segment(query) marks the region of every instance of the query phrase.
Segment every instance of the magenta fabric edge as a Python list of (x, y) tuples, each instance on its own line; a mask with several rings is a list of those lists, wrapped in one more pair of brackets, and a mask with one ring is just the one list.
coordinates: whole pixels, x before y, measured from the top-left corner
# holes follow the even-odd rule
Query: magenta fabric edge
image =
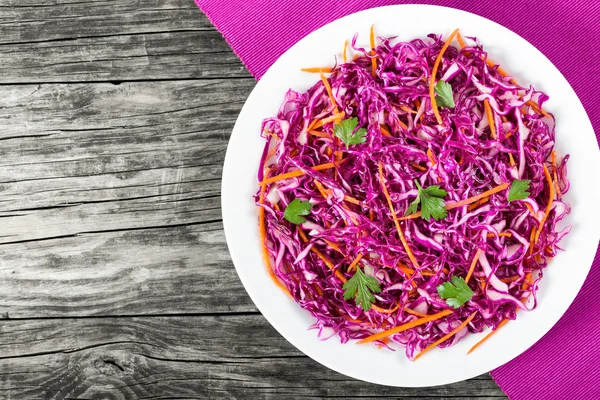
[(232, 50), (240, 60), (253, 77), (258, 81), (260, 77), (254, 70), (245, 60), (238, 52), (227, 37), (223, 33), (222, 28), (215, 18), (214, 19), (212, 13), (208, 7), (204, 7), (200, 4), (201, 0), (195, 0), (195, 3), (198, 7), (208, 18), (212, 25), (214, 25)]
[[(240, 52), (244, 50), (240, 44), (235, 41), (234, 33), (230, 32), (226, 25), (217, 23), (220, 17), (217, 11), (209, 5), (202, 6), (200, 3), (208, 0), (195, 0), (196, 4), (207, 16), (210, 21), (219, 31), (234, 52), (241, 60), (250, 73), (258, 80), (269, 68), (268, 64), (260, 63), (251, 56), (247, 57), (247, 61), (243, 58), (236, 48), (233, 47), (233, 44), (240, 46)], [(518, 357), (501, 366), (491, 371), (490, 374), (497, 385), (504, 391), (508, 398), (512, 400), (533, 399), (532, 393), (524, 389), (522, 385), (511, 380), (511, 374), (514, 374), (514, 362), (536, 346), (545, 345), (540, 343), (544, 337), (543, 337)], [(436, 5), (442, 5), (448, 7), (456, 8), (479, 15), (483, 15), (474, 11), (467, 7), (462, 7), (457, 4), (440, 4), (436, 1), (431, 1)], [(544, 336), (548, 335), (572, 309), (573, 303), (561, 318), (552, 327)], [(586, 280), (587, 281), (594, 272), (593, 270), (599, 256), (597, 252)], [(573, 81), (574, 77), (567, 78), (561, 69), (559, 69), (561, 73), (574, 90), (576, 86)], [(492, 18), (488, 15), (483, 16), (506, 27), (506, 24), (495, 18)], [(593, 110), (589, 110), (586, 106), (586, 112), (593, 126), (592, 118)], [(576, 91), (578, 98), (582, 99), (581, 87)], [(600, 132), (595, 132), (599, 147), (600, 145)], [(315, 23), (318, 25), (313, 27), (312, 31), (324, 25), (320, 23)], [(546, 52), (541, 49), (540, 50), (548, 59), (552, 59)], [(300, 38), (296, 38), (294, 42), (281, 52), (283, 52), (293, 45)], [(366, 8), (379, 6), (377, 4), (369, 4)], [(352, 10), (352, 13), (364, 8), (361, 6), (356, 10)], [(254, 68), (250, 67), (249, 63), (254, 63)], [(311, 32), (303, 33), (302, 37)], [(551, 62), (558, 67), (554, 60)], [(581, 296), (581, 289), (577, 296)], [(230, 41), (227, 36), (233, 39)], [(225, 32), (221, 29), (225, 27)], [(516, 32), (513, 28), (508, 28), (510, 29)], [(526, 395), (524, 391), (530, 393)]]

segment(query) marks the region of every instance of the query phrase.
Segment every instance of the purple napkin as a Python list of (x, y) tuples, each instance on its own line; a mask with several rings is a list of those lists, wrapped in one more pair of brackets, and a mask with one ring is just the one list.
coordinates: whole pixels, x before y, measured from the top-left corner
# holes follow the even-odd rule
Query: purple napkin
[[(598, 58), (600, 54), (600, 2), (585, 0), (527, 2), (522, 0), (488, 1), (457, 1), (331, 0), (327, 1), (307, 0), (302, 1), (286, 0), (196, 0), (198, 5), (218, 29), (252, 74), (259, 79), (276, 59), (296, 42), (314, 30), (338, 18), (368, 8), (401, 3), (424, 3), (461, 9), (483, 16), (507, 27), (525, 38), (549, 58), (565, 76), (583, 103), (600, 143), (600, 102), (598, 98)], [(600, 399), (600, 247), (590, 273), (576, 300), (554, 328), (529, 350), (509, 363), (493, 371), (491, 375), (512, 400), (581, 399)]]

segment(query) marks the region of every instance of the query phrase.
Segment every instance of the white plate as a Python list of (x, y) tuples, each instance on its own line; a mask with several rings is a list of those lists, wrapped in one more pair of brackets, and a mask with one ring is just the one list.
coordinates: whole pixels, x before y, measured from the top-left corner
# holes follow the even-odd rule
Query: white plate
[[(589, 270), (598, 244), (600, 220), (597, 205), (600, 201), (598, 188), (600, 181), (600, 155), (591, 124), (578, 98), (563, 76), (544, 55), (517, 34), (489, 20), (466, 12), (448, 8), (420, 5), (399, 5), (372, 9), (341, 18), (308, 35), (281, 56), (258, 83), (245, 104), (234, 127), (225, 160), (222, 188), (222, 205), (224, 225), (229, 250), (241, 280), (254, 303), (271, 324), (289, 341), (300, 350), (318, 362), (340, 373), (369, 382), (393, 386), (416, 387), (446, 384), (470, 378), (487, 372), (509, 361), (534, 344), (554, 325), (572, 302), (582, 285)], [(317, 332), (306, 330), (314, 321), (310, 314), (288, 298), (272, 282), (266, 272), (261, 257), (257, 219), (258, 212), (252, 197), (257, 191), (257, 171), (264, 142), (259, 136), (262, 119), (275, 115), (288, 88), (304, 92), (318, 80), (318, 75), (300, 72), (300, 68), (333, 65), (333, 55), (340, 57), (344, 41), (359, 32), (359, 43), (368, 46), (368, 32), (371, 24), (375, 24), (377, 36), (397, 36), (401, 40), (424, 38), (430, 33), (442, 33), (446, 37), (455, 27), (460, 27), (462, 35), (479, 37), (492, 59), (522, 82), (529, 82), (551, 96), (545, 108), (553, 112), (557, 120), (557, 152), (571, 155), (568, 166), (572, 186), (567, 198), (573, 209), (567, 221), (575, 226), (562, 245), (567, 251), (556, 257), (547, 270), (541, 284), (538, 307), (530, 313), (519, 313), (518, 319), (507, 324), (489, 341), (468, 357), (465, 352), (485, 334), (470, 334), (455, 346), (430, 352), (416, 362), (409, 361), (402, 350), (394, 352), (379, 349), (371, 345), (341, 344), (337, 336), (323, 342), (317, 338)]]

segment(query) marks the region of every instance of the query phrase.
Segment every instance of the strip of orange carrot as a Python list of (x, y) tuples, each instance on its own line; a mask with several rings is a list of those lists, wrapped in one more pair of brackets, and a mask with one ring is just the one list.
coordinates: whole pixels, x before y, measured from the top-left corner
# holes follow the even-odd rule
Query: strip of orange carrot
[(417, 111), (413, 110), (406, 106), (402, 105), (401, 104), (400, 108), (405, 111), (409, 113), (417, 114)]
[(490, 198), (488, 197), (486, 197), (468, 206), (468, 211), (473, 211), (471, 210), (475, 209), (481, 205), (485, 204), (485, 203), (489, 202)]
[(421, 313), (414, 310), (410, 309), (406, 307), (404, 307), (403, 310), (409, 314), (421, 317), (426, 317), (429, 315), (427, 314)]
[(343, 62), (346, 63), (347, 61), (347, 51), (348, 41), (347, 39), (344, 43), (343, 54)]
[(372, 305), (371, 308), (372, 309), (377, 312), (385, 314), (391, 314), (398, 310), (399, 306), (398, 303), (396, 306), (391, 309), (384, 309), (379, 307), (375, 305)]
[(383, 125), (381, 125), (380, 128), (381, 133), (385, 136), (390, 137), (392, 136), (389, 130)]
[(441, 116), (437, 107), (437, 102), (435, 98), (435, 79), (438, 68), (444, 53), (449, 46), (451, 42), (458, 32), (458, 29), (453, 31), (444, 44), (434, 63), (430, 79), (429, 86), (429, 92), (431, 104), (432, 108), (438, 124), (442, 125), (442, 120)]
[(372, 25), (370, 29), (370, 37), (371, 55), (373, 56), (371, 59), (371, 73), (373, 77), (376, 77), (377, 62), (376, 61), (375, 54), (376, 56), (375, 45), (374, 25)]
[(482, 339), (473, 346), (467, 353), (468, 354), (472, 353), (473, 351), (486, 341), (492, 336), (503, 326), (508, 322), (508, 319), (503, 319), (498, 325), (496, 329), (490, 332)]
[(437, 162), (435, 156), (434, 156), (432, 151), (431, 148), (428, 148), (427, 151), (427, 155), (429, 159), (430, 163), (431, 161), (432, 166), (435, 166)]
[(456, 328), (449, 333), (430, 345), (418, 354), (413, 360), (413, 362), (429, 351), (453, 336), (468, 325), (475, 316), (476, 312), (474, 312), (462, 323)]
[(313, 130), (309, 130), (308, 132), (309, 134), (317, 137), (326, 138), (331, 138), (331, 135), (325, 132), (321, 131)]
[(411, 163), (411, 166), (419, 170), (423, 171), (427, 171), (427, 168), (415, 163)]
[(313, 73), (329, 73), (333, 72), (333, 68), (329, 67), (315, 67), (313, 68), (302, 68), (301, 70), (302, 72)]
[(359, 263), (363, 256), (362, 253), (359, 253), (355, 259), (353, 261), (348, 268), (348, 270), (349, 272), (355, 269), (358, 263)]
[(491, 132), (491, 136), (494, 140), (497, 137), (493, 112), (490, 105), (488, 100), (484, 98), (484, 106), (485, 110), (488, 120)]
[(310, 124), (313, 126), (309, 126), (309, 130), (311, 130), (315, 128), (318, 128), (328, 123), (333, 122), (339, 122), (345, 115), (346, 114), (342, 111), (342, 112), (338, 113), (326, 118), (318, 120), (314, 124)]
[(444, 317), (449, 315), (454, 312), (451, 310), (446, 310), (430, 315), (426, 317), (420, 318), (404, 324), (367, 337), (357, 342), (359, 344), (368, 343), (376, 340), (380, 340), (394, 334), (400, 333), (407, 330)]
[[(497, 235), (500, 237), (512, 237), (512, 234), (509, 232), (502, 232)], [(488, 233), (487, 236), (489, 238), (490, 238), (497, 236), (493, 233)]]
[(543, 164), (544, 172), (549, 188), (549, 200), (543, 217), (541, 221), (537, 232), (535, 236), (534, 243), (536, 243), (539, 238), (539, 236), (544, 227), (544, 225), (549, 215), (554, 199), (555, 195), (554, 190), (554, 185), (552, 179), (546, 166)]
[(476, 265), (482, 252), (482, 250), (478, 248), (478, 249), (473, 259), (468, 272), (465, 279), (465, 283), (468, 283), (474, 271)]
[(379, 179), (381, 184), (392, 215), (398, 233), (401, 241), (407, 254), (413, 265), (417, 269), (421, 269), (419, 264), (407, 243), (403, 232), (401, 228), (395, 211), (387, 188), (385, 184), (383, 173), (383, 165), (379, 161)]
[[(274, 176), (275, 177), (268, 178), (259, 183), (259, 185), (268, 185), (272, 183), (280, 180), (292, 178), (301, 176), (305, 175), (305, 171), (300, 170), (293, 171)], [(337, 165), (334, 163), (326, 163), (311, 167), (315, 171), (319, 171), (333, 168)]]
[[(259, 206), (259, 234), (264, 265), (270, 277), (276, 285), (282, 290), (291, 298), (293, 298), (289, 291), (279, 280), (275, 274), (271, 265), (270, 258), (266, 244), (266, 230), (265, 211), (264, 207)], [(261, 189), (259, 197), (259, 204), (263, 206), (266, 191), (266, 185), (261, 185)], [(268, 168), (266, 174), (268, 176)]]
[(327, 79), (322, 73), (319, 74), (328, 94), (328, 96), (333, 107), (334, 112), (336, 115), (339, 111), (338, 110), (337, 104), (333, 96), (331, 87)]
[[(480, 194), (457, 202), (449, 203), (445, 205), (445, 209), (449, 210), (463, 206), (468, 205), (485, 197), (489, 196), (505, 189), (511, 184), (509, 183), (504, 183), (494, 188)], [(421, 216), (421, 211), (404, 217), (398, 218), (398, 220), (405, 220), (417, 218)]]
[[(330, 270), (334, 271), (335, 275), (344, 283), (348, 281), (339, 270), (335, 269), (335, 265), (324, 255), (314, 246), (312, 246), (311, 249), (318, 257)], [(308, 239), (306, 235), (300, 227), (298, 230), (299, 235), (304, 243), (308, 242)]]

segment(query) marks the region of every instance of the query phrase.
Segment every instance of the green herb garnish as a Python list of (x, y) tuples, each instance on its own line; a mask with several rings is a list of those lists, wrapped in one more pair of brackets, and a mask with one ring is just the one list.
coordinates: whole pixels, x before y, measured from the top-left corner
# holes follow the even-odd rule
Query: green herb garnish
[(447, 212), (445, 208), (445, 203), (442, 197), (446, 196), (448, 193), (437, 185), (430, 186), (426, 188), (421, 187), (417, 180), (414, 181), (418, 188), (418, 194), (416, 199), (410, 204), (405, 213), (405, 216), (416, 213), (418, 205), (421, 204), (421, 218), (428, 220), (432, 217), (437, 220), (447, 217)]
[(375, 299), (372, 292), (377, 293), (381, 291), (378, 280), (363, 273), (357, 265), (356, 271), (352, 278), (347, 281), (343, 286), (344, 292), (344, 299), (347, 300), (354, 298), (356, 299), (356, 304), (362, 307), (365, 312), (369, 311)]
[(302, 216), (310, 215), (310, 211), (313, 206), (309, 201), (303, 201), (299, 199), (294, 199), (286, 208), (284, 212), (284, 218), (290, 222), (296, 224), (301, 224), (307, 221)]
[(354, 132), (354, 131), (358, 125), (358, 117), (353, 117), (342, 121), (334, 126), (334, 135), (339, 138), (345, 143), (347, 148), (351, 145), (359, 144), (367, 141), (365, 137), (367, 132), (363, 127)]
[(449, 281), (443, 283), (436, 288), (441, 298), (445, 299), (448, 305), (454, 308), (459, 308), (472, 298), (474, 293), (473, 292), (462, 277), (453, 276), (450, 283)]
[(439, 107), (443, 107), (454, 108), (455, 105), (452, 93), (452, 88), (450, 84), (442, 80), (439, 80), (435, 87), (435, 91), (436, 95), (435, 98), (436, 102)]
[(508, 202), (519, 200), (523, 200), (527, 198), (530, 194), (527, 190), (529, 189), (531, 180), (514, 180), (511, 185), (508, 196)]

